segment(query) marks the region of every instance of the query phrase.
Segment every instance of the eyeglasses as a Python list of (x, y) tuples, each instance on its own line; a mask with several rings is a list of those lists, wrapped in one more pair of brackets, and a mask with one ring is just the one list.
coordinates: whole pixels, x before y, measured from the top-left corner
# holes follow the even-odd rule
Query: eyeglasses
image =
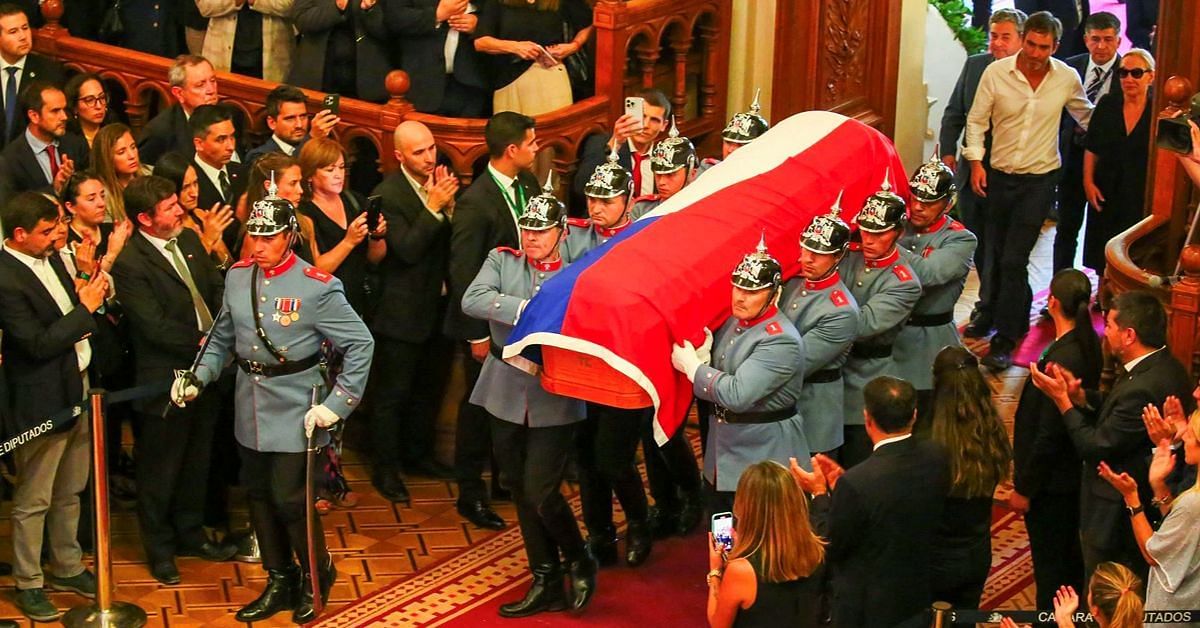
[(79, 98), (79, 102), (85, 106), (90, 107), (94, 107), (98, 105), (106, 106), (109, 101), (108, 97), (105, 93), (97, 96), (85, 96)]
[(1117, 72), (1118, 78), (1125, 78), (1131, 76), (1135, 79), (1141, 79), (1146, 73), (1150, 72), (1150, 70), (1139, 68), (1128, 69), (1126, 68), (1119, 68)]

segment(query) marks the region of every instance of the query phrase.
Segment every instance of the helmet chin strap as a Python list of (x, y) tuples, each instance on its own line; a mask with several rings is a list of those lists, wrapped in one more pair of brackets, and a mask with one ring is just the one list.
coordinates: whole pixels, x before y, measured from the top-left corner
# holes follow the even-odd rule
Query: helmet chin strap
[(781, 292), (781, 284), (775, 283), (771, 289), (771, 294), (760, 309), (750, 320), (756, 320), (765, 314), (776, 302)]

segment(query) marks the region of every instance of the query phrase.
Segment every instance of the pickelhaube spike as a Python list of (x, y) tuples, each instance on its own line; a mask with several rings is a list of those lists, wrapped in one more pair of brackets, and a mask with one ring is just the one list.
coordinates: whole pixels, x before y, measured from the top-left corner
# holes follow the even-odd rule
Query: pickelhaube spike
[(756, 88), (755, 96), (749, 108), (749, 113), (757, 115), (761, 113), (760, 98), (761, 88)]
[(543, 194), (553, 194), (554, 190), (552, 183), (553, 168), (547, 171), (546, 181), (543, 187)]
[(839, 192), (834, 202), (831, 207), (828, 215), (840, 218), (841, 214), (843, 210), (840, 205), (844, 192), (844, 188), (838, 191)]
[(885, 168), (885, 175), (880, 187), (880, 191), (890, 192), (892, 189), (890, 182), (890, 166)]
[(275, 179), (275, 173), (273, 169), (270, 173), (269, 186), (268, 184), (267, 192), (268, 196), (278, 196), (278, 188)]
[(668, 137), (672, 138), (676, 138), (680, 136), (679, 132), (674, 115), (672, 115), (671, 126), (669, 130)]
[(770, 287), (775, 288), (779, 286), (781, 281), (781, 265), (770, 254), (765, 243), (765, 230), (764, 228), (754, 252), (745, 255), (733, 272), (731, 278), (731, 283), (735, 286), (748, 290), (758, 290)]

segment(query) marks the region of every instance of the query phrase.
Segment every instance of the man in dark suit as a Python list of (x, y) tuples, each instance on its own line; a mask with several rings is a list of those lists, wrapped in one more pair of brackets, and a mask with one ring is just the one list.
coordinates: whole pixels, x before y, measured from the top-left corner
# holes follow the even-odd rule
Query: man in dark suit
[[(217, 204), (236, 206), (239, 198), (245, 190), (247, 184), (244, 164), (232, 161), (236, 145), (235, 129), (230, 111), (221, 105), (200, 105), (193, 113), (189, 121), (192, 137), (192, 144), (199, 189), (198, 194), (198, 207), (211, 207)], [(236, 250), (240, 224), (236, 219), (226, 230), (224, 235), (225, 243), (230, 250)]]
[[(14, 435), (40, 431), (46, 418), (83, 400), (93, 359), (93, 344), (88, 338), (98, 330), (93, 314), (103, 305), (109, 282), (104, 272), (91, 276), (78, 291), (58, 251), (58, 239), (66, 237), (57, 203), (34, 191), (17, 195), (3, 208), (4, 248), (0, 253), (0, 328), (4, 328), (3, 361), (9, 380), (9, 416)], [(95, 596), (95, 577), (83, 567), (77, 536), (81, 493), (89, 478), (90, 444), (89, 418), (85, 415), (60, 421), (47, 432), (25, 443), (13, 453), (18, 479), (13, 498), (12, 533), (17, 607), (35, 621), (54, 621), (60, 613), (44, 594), (43, 586)], [(50, 553), (51, 571), (43, 575), (42, 562), (43, 541)]]
[(1126, 12), (1126, 33), (1134, 47), (1142, 48), (1149, 51), (1154, 52), (1154, 42), (1151, 36), (1156, 24), (1159, 12), (1159, 0), (1125, 0)]
[(394, 135), (395, 155), (402, 167), (376, 187), (373, 193), (381, 197), (382, 211), (388, 223), (388, 252), (378, 267), (382, 285), (372, 329), (378, 346), (374, 366), (374, 399), (371, 418), (372, 442), (375, 448), (372, 481), (379, 493), (392, 501), (408, 501), (408, 492), (399, 474), (400, 464), (409, 472), (452, 478), (452, 473), (433, 459), (434, 424), (449, 362), (439, 323), (446, 307), (443, 290), (447, 270), (451, 227), (447, 214), (452, 210), (459, 185), (457, 178), (443, 166), (437, 166), (437, 150), (432, 132), (420, 122), (408, 121), (397, 126)]
[(179, 15), (183, 3), (164, 2), (160, 0), (123, 0), (119, 6), (119, 13), (125, 27), (120, 46), (158, 56), (172, 58), (179, 54), (185, 47)]
[(290, 16), (300, 36), (287, 82), (305, 88), (353, 96), (372, 102), (385, 102), (389, 97), (385, 84), (386, 74), (395, 67), (389, 47), (397, 42), (390, 41), (386, 26), (384, 8), (373, 3), (367, 8), (358, 0), (339, 4), (338, 0), (295, 0)]
[[(1143, 409), (1151, 404), (1159, 408), (1168, 396), (1174, 395), (1191, 407), (1191, 380), (1166, 346), (1166, 312), (1156, 296), (1146, 291), (1129, 291), (1117, 296), (1107, 314), (1104, 335), (1111, 352), (1123, 371), (1107, 394), (1084, 388), (1071, 372), (1060, 366), (1052, 366), (1045, 372), (1031, 364), (1031, 376), (1035, 385), (1051, 399), (1061, 414), (1071, 439), (1084, 462), (1081, 487), (1081, 541), (1086, 579), (1100, 562), (1118, 561), (1145, 578), (1148, 569), (1135, 538), (1122, 496), (1095, 471), (1103, 461), (1117, 474), (1126, 473), (1136, 481), (1143, 504), (1154, 504), (1154, 496), (1148, 481), (1149, 457), (1154, 445), (1149, 438), (1142, 418)], [(1153, 516), (1159, 509), (1150, 508), (1146, 515)]]
[(216, 104), (219, 98), (218, 85), (213, 66), (206, 58), (194, 55), (180, 55), (168, 71), (168, 81), (171, 93), (177, 102), (159, 113), (145, 127), (138, 143), (139, 155), (142, 163), (154, 164), (164, 153), (176, 151), (188, 156), (193, 153), (192, 132), (188, 123), (190, 117), (199, 106)]
[(654, 177), (650, 167), (650, 154), (655, 144), (670, 126), (672, 113), (670, 101), (661, 91), (654, 89), (643, 89), (635, 95), (644, 99), (643, 119), (639, 121), (628, 115), (623, 115), (615, 121), (613, 134), (607, 138), (595, 134), (586, 140), (580, 150), (580, 163), (571, 191), (570, 206), (576, 215), (586, 215), (586, 197), (584, 189), (591, 173), (600, 165), (606, 161), (609, 153), (615, 149), (618, 154), (618, 162), (632, 174), (634, 182), (632, 197), (634, 199), (655, 193)]
[(62, 90), (43, 80), (35, 80), (26, 85), (20, 99), (28, 121), (27, 131), (2, 150), (6, 167), (0, 177), (7, 179), (7, 187), (15, 192), (34, 191), (57, 193), (75, 171), (87, 168), (89, 159), (89, 147), (83, 137), (67, 133), (67, 100)]
[[(139, 233), (131, 238), (112, 267), (129, 324), (139, 385), (173, 379), (175, 371), (189, 368), (203, 333), (209, 329), (221, 305), (224, 283), (221, 275), (193, 230), (182, 227), (182, 211), (172, 183), (160, 177), (136, 177), (124, 191), (126, 212), (138, 225)], [(171, 407), (166, 417), (161, 414), (168, 401), (165, 394), (134, 402), (142, 420), (134, 454), (138, 492), (138, 518), (147, 559), (152, 576), (165, 585), (180, 583), (174, 556), (195, 556), (214, 561), (228, 560), (236, 551), (235, 545), (219, 546), (207, 542), (202, 526), (211, 448), (218, 410), (218, 397), (200, 397), (183, 408)]]
[(26, 128), (27, 122), (23, 108), (18, 105), (20, 92), (29, 82), (40, 79), (61, 86), (66, 77), (63, 66), (56, 61), (31, 52), (33, 40), (33, 32), (30, 27), (28, 16), (21, 7), (14, 4), (0, 4), (0, 96), (3, 100), (3, 133), (0, 137), (0, 147), (8, 143)]
[[(1064, 111), (1059, 144), (1063, 162), (1058, 192), (1058, 219), (1053, 250), (1053, 271), (1074, 267), (1079, 230), (1083, 225), (1086, 201), (1083, 186), (1083, 140), (1086, 133), (1070, 115)], [(1121, 21), (1110, 12), (1096, 12), (1085, 20), (1085, 42), (1088, 52), (1067, 58), (1065, 62), (1079, 74), (1089, 100), (1095, 105), (1107, 93), (1121, 91), (1120, 83), (1116, 78), (1121, 56), (1116, 52), (1121, 43)]]
[(793, 461), (792, 470), (804, 489), (813, 496), (812, 508), (818, 531), (827, 539), (826, 560), (833, 573), (833, 625), (843, 628), (878, 626), (918, 626), (931, 602), (930, 552), (950, 485), (949, 459), (941, 446), (928, 440), (911, 438), (916, 415), (916, 392), (907, 381), (883, 375), (869, 382), (863, 389), (865, 426), (875, 449), (867, 459), (846, 471), (822, 454), (813, 459), (814, 472), (806, 473)]
[(280, 153), (294, 157), (306, 141), (311, 137), (327, 137), (340, 118), (328, 110), (323, 110), (316, 114), (310, 122), (304, 93), (299, 88), (289, 85), (279, 85), (267, 94), (265, 105), (265, 120), (272, 134), (263, 144), (247, 152), (246, 163), (251, 164), (260, 157), (269, 153)]
[(1083, 37), (1084, 33), (1084, 22), (1090, 14), (1090, 5), (1089, 0), (1015, 0), (1015, 7), (1028, 15), (1040, 11), (1048, 11), (1062, 23), (1062, 42), (1054, 56), (1063, 59), (1085, 52)]
[[(982, 244), (987, 231), (983, 202), (974, 192), (969, 183), (969, 168), (959, 168), (959, 154), (960, 142), (966, 123), (967, 114), (970, 110), (983, 72), (995, 60), (1005, 58), (1017, 53), (1021, 45), (1021, 35), (1026, 17), (1024, 13), (1011, 9), (1000, 9), (991, 14), (988, 25), (989, 31), (988, 51), (968, 57), (944, 110), (939, 135), (940, 156), (943, 162), (955, 172), (955, 182), (958, 193), (956, 205), (959, 217), (968, 230), (976, 235), (981, 245), (976, 247), (973, 258), (981, 283), (987, 279), (985, 248)], [(976, 304), (976, 311), (987, 307)], [(981, 297), (987, 293), (981, 288), (979, 292)]]
[(408, 96), (417, 111), (456, 117), (485, 117), (490, 109), (491, 93), (480, 55), (475, 51), (473, 34), (477, 20), (476, 13), (483, 1), (470, 3), (466, 0), (401, 0), (385, 2), (385, 25), (401, 42), (400, 68), (408, 73), (412, 83)]
[(538, 147), (533, 118), (513, 112), (499, 112), (490, 119), (484, 130), (490, 158), (487, 168), (458, 199), (452, 220), (448, 280), (449, 304), (445, 326), (446, 335), (461, 341), (466, 350), (464, 364), (466, 374), (465, 393), (460, 405), (456, 430), (455, 471), (460, 491), (457, 506), (459, 513), (480, 527), (502, 529), (505, 523), (488, 505), (486, 488), (480, 476), (490, 449), (490, 417), (484, 409), (468, 401), (490, 347), (490, 334), (487, 322), (465, 316), (461, 306), (463, 294), (478, 273), (488, 253), (498, 246), (520, 249), (517, 221), (527, 201), (538, 194), (537, 181), (528, 170), (533, 164)]

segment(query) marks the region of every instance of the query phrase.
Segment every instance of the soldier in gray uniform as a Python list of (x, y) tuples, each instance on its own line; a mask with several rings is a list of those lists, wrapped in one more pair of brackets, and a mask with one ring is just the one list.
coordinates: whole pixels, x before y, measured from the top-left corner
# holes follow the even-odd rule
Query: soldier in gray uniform
[(568, 218), (567, 232), (560, 250), (565, 263), (572, 263), (589, 251), (603, 244), (632, 224), (629, 212), (629, 202), (633, 189), (633, 181), (631, 173), (620, 165), (617, 152), (611, 152), (605, 162), (596, 167), (584, 187), (589, 219)]
[[(235, 425), (251, 521), (269, 578), (262, 594), (235, 615), (240, 622), (261, 621), (285, 609), (293, 609), (292, 621), (301, 624), (315, 619), (307, 547), (309, 536), (317, 558), (322, 600), (326, 599), (337, 573), (326, 547), (319, 517), (311, 530), (306, 530), (307, 513), (314, 506), (305, 499), (307, 435), (316, 427), (328, 427), (349, 415), (357, 406), (367, 382), (374, 344), (368, 329), (347, 302), (341, 281), (298, 258), (290, 249), (298, 231), (294, 209), (288, 201), (272, 195), (254, 204), (245, 225), (253, 247), (250, 257), (232, 266), (226, 277), (223, 312), (218, 315), (194, 373), (184, 372), (173, 382), (172, 398), (179, 406), (198, 395), (200, 388), (215, 381), (230, 359), (238, 365)], [(322, 356), (323, 342), (344, 354), (342, 369), (330, 388), (326, 389)], [(320, 387), (324, 400), (313, 406), (314, 387)], [(330, 439), (321, 431), (316, 444), (323, 447)]]
[(800, 274), (785, 284), (781, 299), (781, 311), (795, 326), (804, 340), (804, 381), (797, 404), (797, 411), (804, 419), (805, 433), (811, 450), (834, 456), (844, 440), (843, 417), (840, 410), (843, 406), (842, 366), (858, 333), (858, 305), (838, 274), (838, 264), (848, 249), (851, 229), (840, 217), (841, 207), (836, 201), (829, 214), (815, 217), (801, 236)]
[(761, 90), (757, 89), (752, 103), (747, 111), (735, 114), (721, 133), (722, 139), (722, 159), (706, 158), (701, 161), (698, 168), (697, 177), (713, 166), (728, 158), (733, 152), (767, 132), (770, 127), (769, 123), (761, 114), (761, 108), (759, 100)]
[(713, 416), (702, 418), (711, 421), (708, 433), (709, 442), (704, 458), (704, 475), (708, 489), (711, 512), (731, 511), (737, 482), (745, 468), (766, 458), (786, 465), (791, 456), (802, 462), (811, 460), (802, 418), (796, 408), (803, 381), (804, 343), (799, 332), (775, 304), (781, 287), (781, 266), (767, 251), (765, 244), (761, 239), (755, 251), (745, 256), (732, 273), (732, 315), (715, 334), (711, 349), (712, 365), (705, 364), (707, 356), (688, 341), (673, 347), (672, 364), (692, 381), (694, 395), (713, 404)]
[(651, 170), (654, 174), (655, 194), (634, 199), (630, 212), (631, 219), (636, 220), (648, 213), (678, 192), (695, 178), (698, 161), (694, 145), (688, 138), (680, 136), (673, 118), (671, 128), (667, 137), (654, 146), (651, 156)]
[[(588, 604), (595, 590), (598, 565), (585, 544), (571, 510), (560, 491), (578, 423), (585, 419), (584, 402), (550, 393), (541, 387), (534, 364), (518, 356), (507, 362), (501, 359), (501, 350), (528, 301), (565, 266), (558, 249), (566, 221), (565, 207), (552, 196), (542, 195), (530, 200), (518, 223), (523, 251), (505, 247), (490, 251), (479, 272), (464, 292), (462, 307), (465, 315), (489, 321), (491, 347), (469, 401), (487, 409), (493, 418), (491, 428), (494, 455), (499, 466), (501, 482), (511, 491), (534, 583), (522, 600), (502, 605), (498, 613), (504, 617), (523, 617), (546, 611), (563, 610), (569, 606), (578, 611)], [(560, 552), (570, 575), (570, 594), (566, 595)]]
[(977, 238), (960, 223), (946, 215), (952, 206), (951, 200), (956, 190), (953, 180), (954, 174), (934, 153), (933, 158), (918, 168), (910, 180), (911, 202), (909, 207), (907, 224), (899, 240), (900, 248), (910, 253), (909, 263), (920, 281), (923, 292), (904, 328), (900, 332), (894, 343), (896, 374), (910, 382), (917, 391), (918, 407), (918, 430), (928, 424), (933, 392), (932, 365), (937, 354), (943, 347), (961, 345), (961, 339), (953, 318), (955, 305), (963, 290), (977, 244)]
[(839, 265), (839, 272), (859, 307), (859, 322), (856, 339), (842, 370), (844, 383), (843, 416), (845, 421), (844, 441), (840, 455), (842, 466), (849, 468), (869, 457), (873, 447), (864, 426), (862, 389), (867, 383), (882, 375), (896, 375), (893, 343), (921, 295), (921, 284), (908, 263), (908, 255), (896, 245), (904, 224), (905, 201), (894, 193), (885, 177), (881, 190), (869, 197), (855, 219), (861, 236), (861, 243), (851, 244), (850, 251)]

